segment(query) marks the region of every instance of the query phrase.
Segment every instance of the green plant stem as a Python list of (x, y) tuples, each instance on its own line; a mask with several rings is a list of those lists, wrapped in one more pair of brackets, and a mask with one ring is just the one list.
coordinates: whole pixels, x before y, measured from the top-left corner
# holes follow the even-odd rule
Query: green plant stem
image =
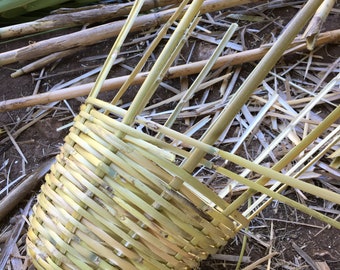
[[(310, 0), (298, 13), (293, 19), (282, 34), (261, 61), (247, 78), (221, 113), (218, 119), (212, 124), (203, 137), (202, 141), (208, 144), (213, 144), (218, 138), (224, 130), (231, 122), (244, 104), (280, 58), (285, 50), (289, 47), (294, 38), (315, 12), (319, 6), (324, 1), (320, 0)], [(193, 154), (182, 165), (187, 171), (192, 172), (205, 153), (196, 148)]]
[[(220, 173), (226, 176), (236, 180), (241, 183), (248, 186), (253, 190), (255, 190), (263, 194), (265, 194), (282, 202), (296, 209), (301, 211), (322, 221), (327, 223), (336, 228), (340, 229), (340, 223), (335, 220), (320, 213), (312, 209), (311, 209), (304, 205), (286, 197), (261, 185), (257, 183), (247, 179), (222, 167), (215, 168)], [(338, 205), (339, 203), (340, 196), (332, 191), (332, 197), (330, 197), (330, 200), (335, 201), (334, 196), (338, 196), (336, 199)], [(225, 211), (223, 211), (225, 215), (229, 214), (231, 209), (229, 205)], [(321, 188), (321, 194), (327, 190)], [(305, 183), (307, 187), (307, 185), (309, 184)], [(240, 207), (240, 204), (237, 205)]]
[(134, 120), (136, 116), (141, 112), (155, 91), (156, 90), (155, 83), (159, 84), (162, 78), (160, 75), (160, 71), (164, 70), (165, 64), (172, 55), (172, 53), (183, 38), (189, 26), (197, 15), (204, 0), (194, 0), (191, 4), (168, 42), (162, 51), (156, 62), (150, 72), (149, 75), (141, 87), (133, 101), (127, 113), (123, 119), (123, 123), (130, 125)]
[[(239, 270), (241, 267), (242, 260), (246, 249), (247, 244), (247, 240), (248, 238), (246, 233), (245, 234), (244, 232), (243, 238), (242, 245), (239, 257), (235, 270)], [(248, 209), (251, 205), (251, 198), (249, 198), (248, 201)], [(245, 233), (246, 232), (249, 230), (249, 227), (246, 227), (245, 229)]]
[(32, 2), (35, 2), (35, 0), (24, 0), (26, 1), (20, 0), (2, 0), (0, 4), (0, 13), (16, 8), (18, 8), (28, 4)]
[(96, 81), (94, 86), (89, 95), (89, 96), (96, 97), (99, 93), (108, 74), (111, 69), (113, 64), (117, 57), (121, 47), (127, 36), (144, 2), (144, 0), (136, 0), (136, 1), (133, 6), (125, 24), (124, 25), (113, 46), (110, 52)]
[(186, 5), (189, 1), (190, 0), (184, 0), (186, 1), (182, 1), (182, 2), (174, 13), (170, 18), (164, 25), (158, 33), (156, 37), (152, 42), (148, 48), (144, 53), (142, 57), (132, 72), (116, 94), (111, 102), (111, 104), (116, 104), (129, 87), (133, 82), (140, 71), (141, 71), (147, 60), (159, 43), (163, 38), (167, 31), (170, 27), (181, 14)]
[[(174, 110), (171, 114), (168, 119), (164, 125), (168, 127), (171, 127), (175, 121), (183, 107), (191, 98), (197, 89), (201, 84), (215, 63), (221, 53), (225, 47), (227, 42), (228, 42), (236, 30), (238, 26), (237, 24), (232, 24), (220, 42), (220, 43), (209, 60), (205, 65), (194, 82), (186, 92), (179, 102)], [(159, 133), (158, 136), (160, 138), (163, 136)]]
[[(330, 113), (317, 127), (313, 130), (297, 145), (293, 148), (277, 163), (272, 167), (272, 170), (279, 171), (282, 169), (305, 149), (310, 143), (316, 139), (336, 121), (339, 119), (340, 115), (340, 105)], [(250, 189), (245, 192), (233, 201), (229, 206), (227, 210), (228, 213), (231, 213), (237, 209), (239, 205), (246, 201), (250, 196), (257, 191)], [(263, 186), (269, 179), (270, 181), (270, 177), (263, 176), (256, 182)], [(319, 192), (323, 193), (325, 189)]]

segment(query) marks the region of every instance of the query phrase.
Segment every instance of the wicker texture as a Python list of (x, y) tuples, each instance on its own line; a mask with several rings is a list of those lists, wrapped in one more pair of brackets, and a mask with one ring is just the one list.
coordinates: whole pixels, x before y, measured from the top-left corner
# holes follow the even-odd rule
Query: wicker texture
[[(175, 159), (186, 157), (189, 153), (148, 135), (122, 124), (113, 118), (106, 115), (89, 105), (83, 107), (70, 133), (66, 138), (66, 142), (42, 188), (31, 224), (35, 229), (30, 230), (28, 244), (31, 255), (43, 267), (52, 261), (62, 269), (71, 269), (76, 266), (80, 269), (98, 268), (105, 269), (113, 269), (117, 266), (123, 269), (160, 269), (194, 267), (202, 259), (213, 253), (230, 238), (234, 236), (238, 226), (243, 227), (247, 226), (248, 220), (236, 211), (227, 216), (222, 212), (227, 209), (228, 204), (190, 174), (176, 165)], [(92, 98), (88, 100), (107, 108), (120, 109), (110, 104)], [(127, 134), (123, 139), (119, 139), (115, 134), (119, 130)], [(157, 123), (149, 123), (155, 127)]]

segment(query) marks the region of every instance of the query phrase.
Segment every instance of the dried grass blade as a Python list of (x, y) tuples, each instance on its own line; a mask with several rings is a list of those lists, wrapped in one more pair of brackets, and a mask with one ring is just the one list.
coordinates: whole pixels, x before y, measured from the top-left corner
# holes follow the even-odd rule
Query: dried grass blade
[(318, 266), (316, 264), (312, 258), (296, 244), (293, 241), (292, 246), (303, 259), (314, 269), (312, 270), (319, 270)]
[(243, 270), (251, 270), (255, 269), (261, 264), (273, 257), (280, 254), (281, 253), (276, 252), (272, 252), (274, 253), (271, 253), (260, 259), (256, 261), (250, 265), (246, 266), (248, 267), (243, 268)]
[[(236, 152), (248, 136), (261, 121), (265, 115), (277, 99), (279, 94), (275, 94), (271, 96), (271, 97), (261, 109), (260, 111), (254, 120), (253, 120), (245, 131), (234, 146), (232, 150), (229, 152), (233, 153), (237, 153)], [(219, 196), (223, 198), (227, 196), (232, 189), (238, 184), (235, 180), (234, 182), (228, 183), (228, 185), (219, 192)], [(226, 165), (228, 161), (226, 161), (223, 166), (225, 166)], [(264, 148), (267, 150), (268, 146)], [(271, 152), (272, 151), (267, 152), (270, 154)], [(253, 161), (256, 162), (260, 162), (258, 161)]]
[(4, 126), (4, 130), (5, 130), (8, 136), (8, 137), (11, 141), (17, 151), (24, 161), (25, 163), (29, 163), (28, 162), (19, 146), (16, 142), (14, 138), (7, 128), (8, 127)]

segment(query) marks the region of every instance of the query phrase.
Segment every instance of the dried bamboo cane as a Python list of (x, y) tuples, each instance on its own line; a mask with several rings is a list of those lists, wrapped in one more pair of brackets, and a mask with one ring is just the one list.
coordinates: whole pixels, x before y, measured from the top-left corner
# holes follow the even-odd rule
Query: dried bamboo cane
[[(92, 7), (78, 11), (76, 8), (74, 12), (69, 12), (58, 14), (53, 14), (37, 20), (29, 22), (0, 28), (0, 39), (7, 39), (50, 30), (54, 29), (71, 27), (90, 23), (103, 22), (128, 15), (131, 9), (133, 3), (129, 2), (129, 3), (105, 5), (101, 5)], [(154, 8), (180, 3), (182, 1), (176, 0), (147, 0), (143, 6), (142, 10), (147, 11)]]
[[(88, 95), (94, 83), (90, 83), (82, 85), (70, 87), (53, 92), (44, 93), (26, 97), (8, 100), (0, 102), (0, 112), (18, 109), (36, 105), (41, 105), (56, 101)], [(212, 69), (216, 69), (226, 64), (231, 65), (236, 65), (261, 59), (269, 50), (270, 46), (269, 45), (255, 49), (220, 57), (219, 57)], [(206, 63), (208, 61), (204, 60), (193, 63), (171, 67), (164, 78), (169, 79), (176, 78), (183, 75), (190, 75), (199, 73)], [(323, 45), (329, 43), (339, 42), (340, 38), (340, 30), (334, 30), (328, 32), (322, 33), (318, 36), (317, 45)], [(116, 77), (118, 78), (107, 79), (103, 85), (101, 91), (109, 91), (121, 87), (129, 78), (129, 76)], [(288, 50), (285, 54), (307, 49), (306, 48), (306, 43), (300, 40), (292, 44), (294, 50)], [(149, 73), (144, 72), (136, 75), (135, 79), (130, 83), (135, 84), (141, 84)]]
[[(38, 42), (22, 48), (9, 51), (8, 52), (0, 53), (0, 66), (1, 66), (20, 61), (25, 61), (50, 54), (55, 52), (69, 49), (74, 47), (91, 45), (107, 39), (113, 37), (117, 36), (124, 24), (125, 20), (121, 21), (118, 21), (87, 29), (74, 33)], [(157, 26), (164, 23), (169, 19), (176, 9), (171, 9), (156, 13), (139, 16), (131, 29), (130, 33), (138, 31), (142, 31), (149, 28)], [(230, 1), (218, 0), (210, 0), (205, 1), (201, 9), (201, 13), (211, 12), (238, 5), (253, 2), (249, 0), (234, 0)]]
[(43, 67), (58, 60), (67, 56), (69, 56), (83, 49), (82, 47), (77, 47), (71, 49), (54, 53), (51, 54), (38, 60), (27, 65), (17, 70), (11, 74), (11, 78), (16, 78), (22, 75), (26, 74)]

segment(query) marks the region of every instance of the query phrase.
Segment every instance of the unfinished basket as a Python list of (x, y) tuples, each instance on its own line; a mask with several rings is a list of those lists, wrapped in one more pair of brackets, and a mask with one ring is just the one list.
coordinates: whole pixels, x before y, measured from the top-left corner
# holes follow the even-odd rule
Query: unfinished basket
[[(241, 229), (247, 227), (249, 223), (273, 198), (284, 202), (340, 228), (340, 223), (283, 196), (279, 193), (288, 185), (340, 204), (340, 195), (304, 182), (294, 177), (280, 173), (283, 168), (334, 123), (340, 114), (339, 106), (290, 152), (272, 168), (268, 168), (212, 146), (219, 136), (234, 118), (236, 113), (289, 45), (291, 41), (322, 1), (310, 1), (295, 18), (294, 27), (289, 27), (257, 67), (265, 72), (258, 76), (253, 72), (225, 109), (200, 140), (195, 139), (174, 130), (171, 126), (186, 98), (190, 98), (195, 85), (190, 88), (167, 123), (162, 125), (142, 117), (141, 112), (147, 103), (192, 30), (198, 21), (197, 17), (203, 1), (195, 0), (186, 8), (187, 1), (183, 1), (169, 21), (159, 32), (159, 36), (144, 57), (148, 56), (167, 30), (182, 13), (182, 18), (175, 31), (143, 84), (129, 109), (125, 110), (115, 105), (142, 66), (142, 61), (111, 103), (97, 98), (102, 84), (143, 2), (136, 1), (129, 17), (108, 58), (93, 90), (80, 110), (51, 171), (42, 187), (30, 221), (27, 242), (28, 251), (37, 269), (186, 269), (196, 267), (201, 260), (214, 253)], [(207, 174), (230, 179), (229, 185), (218, 195), (195, 176), (193, 172), (197, 166), (208, 169)], [(231, 195), (237, 183), (250, 187), (230, 203), (224, 199), (226, 195)], [(232, 162), (247, 169), (241, 176), (225, 168), (223, 162)], [(200, 84), (202, 79), (223, 47), (223, 43), (200, 75), (196, 84)], [(264, 195), (247, 207), (248, 199), (257, 191)], [(250, 171), (262, 176), (255, 182), (246, 178)], [(235, 29), (233, 25), (222, 42), (227, 41)], [(269, 188), (264, 185), (274, 178), (276, 183)], [(325, 93), (332, 87), (338, 78), (330, 83)], [(212, 162), (211, 157), (216, 157), (217, 163)], [(334, 133), (339, 136), (339, 127)], [(312, 102), (318, 102), (319, 96)]]

